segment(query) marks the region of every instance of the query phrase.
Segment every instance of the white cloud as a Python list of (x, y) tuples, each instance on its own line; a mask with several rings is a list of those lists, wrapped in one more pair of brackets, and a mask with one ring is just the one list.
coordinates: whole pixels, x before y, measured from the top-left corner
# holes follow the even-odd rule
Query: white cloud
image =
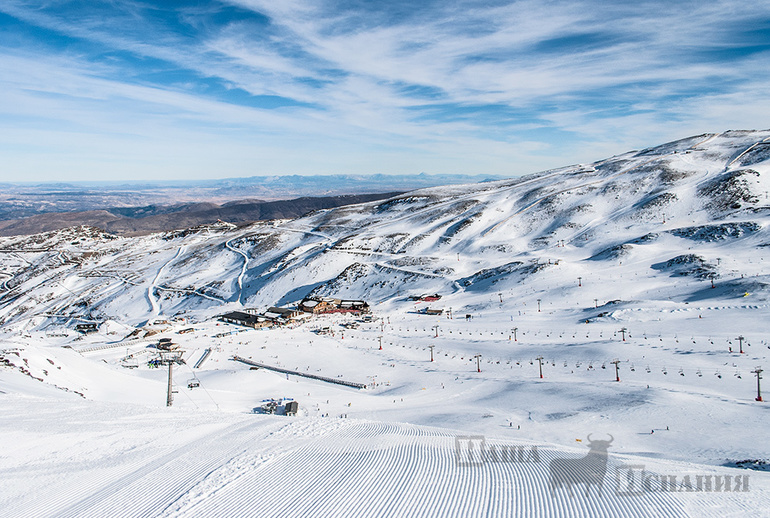
[[(258, 32), (252, 24), (236, 22), (207, 28), (194, 40), (144, 19), (144, 4), (120, 4), (129, 10), (113, 19), (95, 16), (61, 17), (16, 0), (9, 0), (0, 9), (37, 26), (134, 56), (157, 59), (189, 73), (177, 82), (142, 78), (140, 62), (109, 62), (86, 51), (59, 51), (51, 56), (33, 47), (0, 55), (0, 83), (7, 94), (0, 104), (4, 115), (50, 122), (51, 128), (85, 128), (85, 134), (98, 135), (119, 155), (121, 134), (162, 143), (192, 154), (217, 154), (214, 142), (246, 164), (256, 156), (288, 156), (268, 160), (280, 172), (315, 172), (333, 172), (346, 167), (366, 167), (366, 156), (372, 157), (370, 170), (414, 172), (438, 166), (470, 172), (497, 172), (512, 168), (524, 172), (598, 156), (591, 151), (623, 152), (617, 146), (641, 147), (687, 132), (717, 131), (725, 127), (755, 127), (763, 125), (770, 104), (768, 52), (728, 57), (736, 45), (748, 45), (759, 35), (741, 30), (770, 19), (767, 2), (737, 7), (732, 2), (607, 4), (595, 2), (515, 2), (499, 6), (463, 3), (445, 4), (393, 22), (378, 14), (339, 11), (335, 2), (232, 0), (233, 4), (269, 16), (270, 24)], [(226, 92), (213, 96), (203, 87), (208, 79), (258, 95), (280, 96), (309, 106), (268, 110), (231, 102)], [(409, 86), (423, 87), (437, 96), (409, 94)], [(191, 25), (202, 10), (182, 13)], [(478, 112), (452, 113), (458, 107), (474, 107)], [(250, 174), (246, 165), (233, 174)], [(419, 106), (435, 107), (431, 111), (412, 109)], [(404, 164), (415, 164), (415, 170), (405, 171)], [(227, 147), (228, 138), (242, 147)], [(297, 153), (298, 146), (314, 152)], [(184, 145), (194, 141), (200, 150)], [(131, 30), (120, 29), (130, 20)]]

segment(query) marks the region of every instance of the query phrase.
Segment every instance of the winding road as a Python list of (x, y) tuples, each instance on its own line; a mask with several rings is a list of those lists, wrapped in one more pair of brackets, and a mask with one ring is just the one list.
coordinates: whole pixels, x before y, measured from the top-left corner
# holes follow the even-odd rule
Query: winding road
[(150, 286), (147, 289), (147, 297), (151, 307), (151, 312), (153, 316), (157, 316), (160, 311), (159, 303), (155, 296), (154, 292), (157, 287), (157, 284), (165, 268), (179, 257), (183, 251), (185, 245), (183, 245), (178, 248), (176, 255), (160, 267)]
[(237, 303), (242, 304), (241, 297), (242, 299), (243, 285), (243, 279), (247, 270), (249, 259), (248, 255), (244, 252), (232, 246), (231, 243), (232, 239), (225, 242), (225, 247), (231, 251), (236, 253), (242, 256), (244, 260), (241, 271), (237, 279), (237, 283), (239, 289)]

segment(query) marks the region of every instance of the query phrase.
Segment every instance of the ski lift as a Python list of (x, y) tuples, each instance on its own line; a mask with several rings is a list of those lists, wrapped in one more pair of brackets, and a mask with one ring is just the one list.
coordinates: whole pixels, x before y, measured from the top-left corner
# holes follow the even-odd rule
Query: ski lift
[(189, 389), (193, 389), (199, 387), (200, 387), (200, 383), (198, 379), (196, 378), (192, 378), (187, 381), (187, 385)]

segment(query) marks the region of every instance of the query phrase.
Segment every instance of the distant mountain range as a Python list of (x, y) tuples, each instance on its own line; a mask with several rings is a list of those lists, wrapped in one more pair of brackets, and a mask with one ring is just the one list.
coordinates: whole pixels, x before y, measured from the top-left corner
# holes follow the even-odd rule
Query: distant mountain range
[(257, 200), (239, 200), (220, 205), (213, 203), (195, 203), (170, 206), (151, 206), (68, 212), (50, 212), (14, 220), (0, 221), (0, 236), (27, 235), (84, 225), (93, 226), (119, 235), (139, 235), (162, 231), (188, 228), (213, 223), (220, 220), (235, 224), (242, 224), (265, 220), (282, 219), (295, 219), (316, 210), (387, 199), (401, 192), (317, 197), (305, 197), (288, 200), (271, 201)]
[[(294, 303), (306, 296), (343, 296), (380, 302), (415, 293), (454, 294), (457, 308), (474, 293), (526, 293), (544, 300), (562, 300), (565, 281), (591, 280), (592, 286), (608, 286), (605, 301), (622, 297), (610, 287), (623, 278), (637, 280), (623, 287), (623, 300), (687, 302), (742, 298), (745, 292), (764, 304), (770, 294), (770, 282), (762, 261), (770, 241), (770, 131), (734, 131), (701, 135), (583, 165), (575, 165), (509, 180), (471, 185), (434, 187), (396, 195), (383, 194), (296, 199), (288, 201), (193, 205), (180, 212), (131, 218), (104, 211), (75, 214), (72, 218), (105, 218), (98, 226), (117, 233), (145, 232), (153, 226), (184, 228), (198, 221), (214, 221), (192, 229), (121, 239), (89, 227), (0, 240), (0, 270), (7, 278), (0, 289), (0, 318), (9, 321), (27, 314), (140, 321), (157, 305), (168, 315), (196, 313), (209, 317), (226, 305), (256, 307)], [(282, 219), (245, 225), (240, 221)], [(127, 307), (136, 307), (136, 312), (125, 318)], [(31, 230), (39, 215), (25, 223)], [(559, 272), (560, 282), (548, 280)], [(290, 213), (307, 215), (292, 220)], [(67, 224), (62, 214), (56, 224)], [(710, 288), (715, 279), (720, 289)]]
[(383, 198), (350, 198), (345, 196), (401, 192), (433, 186), (485, 182), (501, 178), (487, 175), (430, 175), (424, 174), (408, 176), (384, 175), (278, 176), (195, 181), (169, 181), (134, 183), (122, 182), (88, 182), (33, 184), (12, 183), (2, 184), (0, 195), (0, 235), (18, 235), (49, 231), (79, 225), (94, 225), (114, 233), (131, 234), (177, 229), (214, 222), (219, 219), (237, 223), (279, 218), (297, 218), (312, 210), (335, 207), (344, 204), (365, 202)]

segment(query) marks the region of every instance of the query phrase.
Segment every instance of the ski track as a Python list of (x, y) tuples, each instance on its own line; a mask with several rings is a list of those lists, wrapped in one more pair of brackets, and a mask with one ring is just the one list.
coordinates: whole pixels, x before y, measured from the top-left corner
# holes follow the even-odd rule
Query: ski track
[(292, 228), (284, 226), (277, 227), (277, 229), (284, 231), (296, 232), (321, 238), (328, 244), (331, 244), (335, 241), (331, 237), (318, 231)]
[[(576, 485), (572, 496), (565, 487), (550, 491), (548, 465), (553, 458), (579, 458), (580, 453), (539, 446), (540, 462), (491, 461), (471, 466), (457, 465), (454, 435), (448, 431), (404, 424), (325, 418), (288, 420), (278, 417), (235, 424), (208, 434), (140, 465), (131, 461), (111, 473), (107, 482), (98, 476), (83, 477), (75, 493), (56, 488), (19, 512), (19, 508), (6, 507), (1, 514), (20, 516), (109, 516), (113, 517), (252, 516), (332, 517), (493, 516), (615, 517), (638, 516), (705, 516), (709, 514), (688, 514), (685, 497), (659, 492), (630, 497), (614, 494), (614, 466), (624, 463), (611, 455), (600, 497), (594, 485), (587, 496), (584, 484)], [(533, 445), (491, 440), (496, 447), (517, 445), (529, 448)], [(764, 493), (753, 497), (768, 499)]]
[(179, 257), (184, 249), (184, 245), (179, 247), (175, 256), (161, 266), (151, 284), (147, 290), (147, 297), (151, 307), (152, 315), (158, 316), (160, 310), (160, 306), (154, 294), (158, 282), (165, 268)]
[(732, 160), (726, 165), (725, 170), (728, 170), (736, 162), (746, 154), (758, 146), (769, 141), (770, 141), (770, 137), (769, 137), (757, 142), (756, 142), (749, 146)]
[(207, 475), (218, 468), (222, 463), (243, 452), (251, 444), (263, 439), (267, 431), (277, 427), (279, 423), (259, 424), (251, 423), (245, 424), (241, 423), (228, 430), (217, 430), (147, 462), (129, 462), (110, 473), (111, 477), (107, 483), (98, 475), (87, 476), (80, 479), (76, 490), (51, 491), (47, 498), (37, 499), (37, 504), (22, 506), (23, 510), (6, 507), (0, 514), (10, 511), (11, 516), (111, 517), (122, 517), (155, 516), (177, 498), (185, 493)]
[(237, 283), (239, 291), (237, 301), (240, 304), (242, 304), (241, 300), (243, 291), (243, 279), (246, 273), (249, 261), (248, 255), (244, 252), (238, 249), (233, 247), (230, 243), (232, 239), (225, 242), (225, 246), (230, 250), (242, 256), (244, 260), (240, 273), (237, 279)]

